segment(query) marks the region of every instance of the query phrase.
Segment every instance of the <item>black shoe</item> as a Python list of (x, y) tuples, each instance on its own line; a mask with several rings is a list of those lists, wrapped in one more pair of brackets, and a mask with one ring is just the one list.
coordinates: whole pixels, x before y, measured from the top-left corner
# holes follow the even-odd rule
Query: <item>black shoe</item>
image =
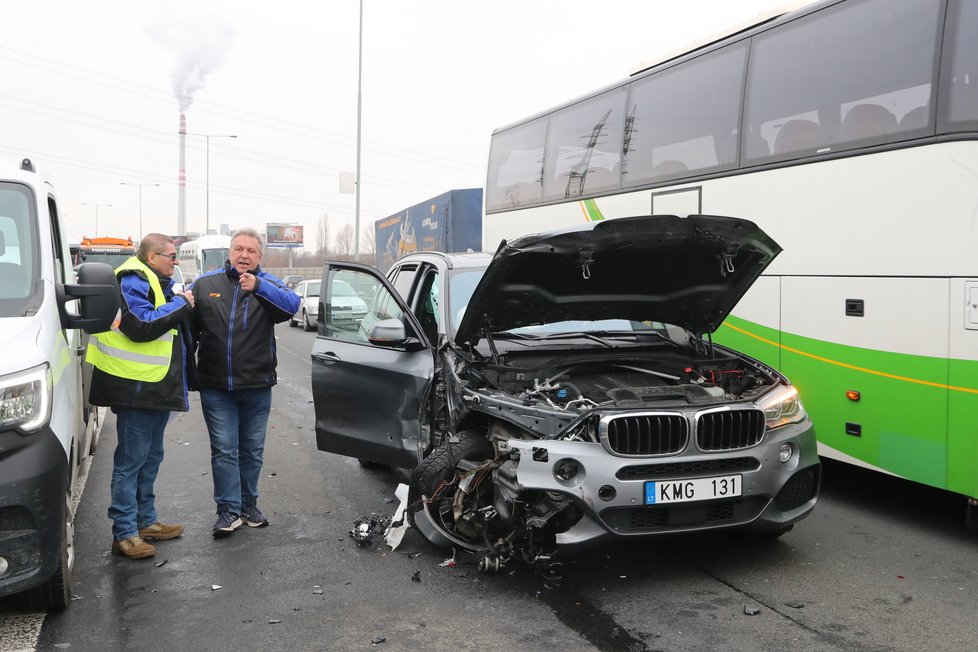
[(218, 518), (213, 527), (212, 532), (214, 538), (224, 538), (230, 536), (235, 530), (241, 526), (243, 522), (237, 513), (227, 511), (219, 511)]
[(245, 524), (253, 528), (258, 528), (266, 526), (269, 524), (267, 517), (262, 513), (256, 505), (242, 506), (241, 518)]

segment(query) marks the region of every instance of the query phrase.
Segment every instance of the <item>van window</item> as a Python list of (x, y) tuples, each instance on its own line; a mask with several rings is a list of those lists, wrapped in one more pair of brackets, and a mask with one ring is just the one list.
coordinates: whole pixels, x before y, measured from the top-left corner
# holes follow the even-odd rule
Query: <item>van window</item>
[(39, 277), (38, 268), (39, 251), (36, 233), (35, 215), (31, 209), (33, 205), (31, 191), (22, 185), (9, 183), (0, 183), (0, 317), (10, 317), (23, 315), (28, 306), (33, 287), (32, 279)]

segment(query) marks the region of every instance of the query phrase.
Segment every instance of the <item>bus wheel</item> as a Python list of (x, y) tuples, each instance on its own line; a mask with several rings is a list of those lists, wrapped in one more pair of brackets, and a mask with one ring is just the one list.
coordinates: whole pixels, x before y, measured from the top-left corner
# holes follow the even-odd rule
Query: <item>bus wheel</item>
[(51, 609), (58, 610), (64, 609), (70, 604), (72, 595), (72, 583), (75, 560), (74, 531), (71, 494), (69, 490), (65, 500), (65, 515), (63, 520), (58, 565), (54, 573), (42, 584), (27, 591), (26, 596), (26, 602), (29, 609), (38, 611)]
[(967, 498), (966, 515), (966, 525), (969, 529), (978, 530), (978, 498)]

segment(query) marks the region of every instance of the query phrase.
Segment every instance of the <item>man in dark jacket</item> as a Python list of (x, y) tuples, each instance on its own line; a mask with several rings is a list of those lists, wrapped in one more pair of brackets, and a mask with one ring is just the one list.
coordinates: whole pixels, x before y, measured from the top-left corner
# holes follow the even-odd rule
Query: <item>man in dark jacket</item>
[(110, 407), (115, 414), (118, 436), (111, 482), (111, 504), (107, 513), (113, 522), (113, 551), (132, 559), (152, 558), (156, 548), (145, 541), (172, 539), (183, 534), (183, 526), (159, 522), (155, 506), (154, 484), (164, 454), (163, 443), (164, 430), (172, 411), (189, 410), (188, 390), (196, 389), (190, 335), (187, 325), (194, 303), (192, 291), (174, 296), (172, 289), (176, 250), (171, 237), (153, 232), (142, 239), (135, 255), (115, 270), (122, 296), (120, 319), (112, 330), (90, 336), (86, 360), (94, 365), (89, 401), (95, 405)]
[(232, 234), (229, 257), (223, 270), (216, 270), (198, 277), (191, 287), (197, 299), (192, 327), (198, 340), (198, 363), (202, 409), (211, 442), (211, 464), (218, 518), (213, 528), (214, 538), (230, 536), (243, 523), (255, 528), (268, 525), (268, 520), (257, 506), (259, 477), (262, 468), (266, 426), (271, 405), (271, 387), (277, 383), (276, 370), (277, 365), (274, 326), (291, 318), (298, 308), (300, 298), (278, 279), (259, 269), (264, 241), (255, 229), (239, 229)]

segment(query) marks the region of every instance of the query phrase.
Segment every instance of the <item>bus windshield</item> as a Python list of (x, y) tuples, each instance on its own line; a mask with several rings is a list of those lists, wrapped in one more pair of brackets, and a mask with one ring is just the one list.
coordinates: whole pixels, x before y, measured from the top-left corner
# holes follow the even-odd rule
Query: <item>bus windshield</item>
[(229, 252), (229, 248), (216, 248), (214, 249), (205, 249), (201, 251), (201, 273), (205, 273), (217, 269), (223, 268)]

